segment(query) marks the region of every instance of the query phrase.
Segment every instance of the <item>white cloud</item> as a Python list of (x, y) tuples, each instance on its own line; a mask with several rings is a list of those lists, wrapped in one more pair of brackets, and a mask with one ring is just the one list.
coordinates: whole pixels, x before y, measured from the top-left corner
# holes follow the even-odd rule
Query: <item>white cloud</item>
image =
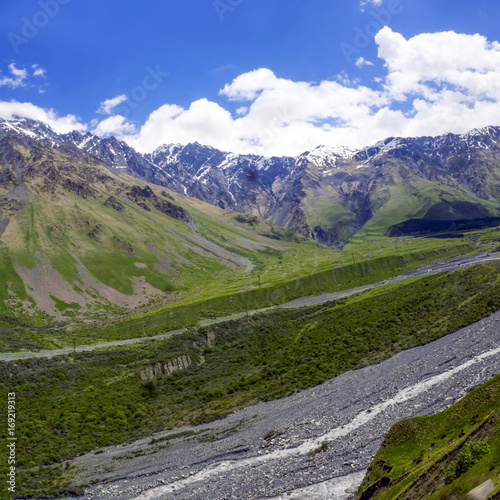
[[(127, 138), (133, 146), (142, 151), (149, 151), (166, 142), (185, 142), (196, 141), (226, 150), (264, 154), (296, 154), (319, 144), (331, 142), (333, 137), (344, 142), (354, 142), (346, 131), (352, 129), (351, 120), (364, 120), (370, 114), (373, 106), (381, 106), (386, 102), (383, 93), (364, 87), (348, 87), (338, 82), (326, 81), (315, 84), (279, 79), (271, 71), (262, 69), (242, 75), (224, 87), (223, 94), (235, 100), (251, 100), (250, 106), (242, 116), (235, 118), (221, 106), (204, 99), (195, 102), (187, 109), (171, 105), (165, 105), (151, 114), (147, 122), (135, 136)], [(345, 130), (337, 131), (337, 124), (345, 125)]]
[[(375, 36), (379, 58), (375, 64), (378, 75), (369, 83), (354, 80), (344, 73), (320, 82), (294, 81), (278, 77), (269, 69), (261, 68), (240, 75), (221, 89), (221, 103), (216, 103), (202, 98), (185, 107), (167, 103), (151, 113), (145, 123), (138, 130), (121, 115), (113, 115), (91, 124), (91, 128), (99, 135), (115, 134), (142, 152), (149, 152), (166, 143), (185, 143), (197, 141), (228, 151), (269, 155), (296, 155), (322, 144), (336, 146), (363, 147), (390, 136), (438, 135), (450, 132), (461, 133), (476, 127), (500, 124), (500, 42), (489, 42), (484, 36), (459, 34), (454, 32), (426, 33), (408, 39), (386, 27)], [(59, 128), (83, 126), (73, 116), (59, 117), (52, 112), (24, 103), (0, 103), (0, 116), (12, 111), (12, 106), (33, 118), (55, 123)], [(127, 98), (123, 95), (101, 102), (100, 111), (109, 114)], [(358, 65), (363, 68), (371, 62), (361, 58)], [(225, 109), (224, 99), (231, 102)]]
[(8, 67), (9, 68), (10, 76), (2, 76), (0, 73), (0, 87), (5, 86), (13, 88), (23, 87), (27, 85), (27, 81), (28, 73), (26, 69), (20, 69), (16, 67), (15, 63), (11, 63)]
[(104, 101), (100, 103), (100, 107), (97, 111), (97, 113), (105, 114), (110, 115), (108, 114), (112, 114), (114, 108), (128, 99), (126, 95), (122, 94), (110, 99)]
[(362, 57), (359, 57), (355, 63), (355, 64), (358, 68), (362, 68), (364, 66), (373, 66), (374, 64), (370, 61), (367, 60)]
[(46, 74), (46, 70), (37, 64), (33, 64), (31, 67), (32, 72), (30, 72), (25, 68), (18, 68), (14, 62), (8, 65), (8, 75), (3, 75), (0, 70), (0, 87), (8, 87), (12, 89), (37, 87), (37, 85), (30, 82), (30, 77), (45, 78)]
[(52, 127), (58, 133), (67, 133), (74, 130), (83, 131), (87, 129), (86, 125), (79, 122), (77, 118), (73, 115), (60, 116), (52, 109), (47, 110), (34, 105), (31, 103), (24, 103), (13, 101), (9, 102), (5, 101), (0, 101), (0, 117), (9, 120), (17, 118), (28, 118), (40, 121)]
[(463, 93), (477, 98), (488, 95), (496, 99), (500, 97), (500, 81), (498, 77), (500, 72), (500, 44), (496, 42), (490, 43), (484, 36), (458, 34), (454, 31), (419, 35), (409, 40), (385, 27), (375, 37), (378, 47), (379, 57), (383, 59), (388, 70), (387, 89), (395, 97), (402, 98), (414, 93), (419, 93), (431, 100), (439, 93), (439, 87), (443, 85), (454, 88)]
[(46, 76), (46, 71), (45, 69), (40, 67), (38, 64), (33, 64), (35, 65), (32, 65), (33, 72), (33, 76), (43, 78), (47, 77)]
[(384, 0), (360, 0), (360, 4), (361, 10), (362, 11), (364, 12), (365, 7), (368, 5), (379, 7), (382, 5), (383, 1)]
[(236, 101), (248, 101), (257, 99), (258, 94), (267, 89), (274, 89), (281, 84), (286, 85), (287, 80), (282, 80), (277, 78), (272, 71), (266, 68), (261, 68), (238, 76), (231, 84), (226, 84), (224, 88), (220, 92), (221, 95), (225, 95), (229, 100)]
[[(235, 148), (241, 150), (245, 144), (239, 137), (241, 130), (235, 127), (235, 123), (230, 113), (217, 104), (204, 99), (192, 103), (189, 109), (174, 105), (164, 105), (152, 113), (137, 135), (125, 138), (131, 145), (144, 152), (151, 151), (160, 145), (169, 142), (187, 143), (193, 141), (198, 141), (204, 144), (208, 144), (225, 149)], [(164, 139), (168, 137), (168, 142)]]
[(126, 118), (120, 115), (113, 115), (97, 123), (93, 132), (95, 134), (99, 136), (107, 136), (114, 135), (120, 138), (127, 134), (133, 134), (135, 131), (135, 126), (126, 121)]
[[(226, 150), (264, 154), (297, 154), (321, 144), (362, 147), (390, 136), (436, 135), (451, 132), (462, 133), (475, 127), (500, 124), (500, 44), (479, 35), (467, 35), (451, 32), (423, 34), (408, 39), (386, 27), (375, 36), (379, 56), (386, 71), (385, 76), (375, 78), (371, 86), (362, 85), (345, 74), (318, 83), (298, 82), (277, 77), (270, 69), (262, 68), (242, 74), (222, 89), (220, 94), (231, 101), (244, 102), (244, 106), (237, 109), (234, 117), (222, 106), (204, 99), (196, 102), (186, 109), (173, 105), (165, 105), (151, 114), (139, 132), (126, 138), (140, 151), (150, 151), (164, 143), (197, 141)], [(363, 67), (372, 63), (360, 57), (358, 66)]]

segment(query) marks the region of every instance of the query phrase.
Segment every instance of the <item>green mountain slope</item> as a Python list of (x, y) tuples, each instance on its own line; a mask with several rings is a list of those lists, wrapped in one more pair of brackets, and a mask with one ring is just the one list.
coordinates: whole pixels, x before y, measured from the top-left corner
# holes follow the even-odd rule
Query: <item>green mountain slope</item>
[(399, 422), (392, 427), (370, 467), (367, 475), (360, 489), (359, 500), (378, 499), (422, 500), (465, 499), (472, 489), (488, 481), (492, 481), (495, 491), (489, 498), (500, 498), (500, 375), (480, 387), (446, 410), (434, 416), (415, 418)]
[[(429, 163), (426, 158), (414, 158), (409, 154), (401, 158), (391, 152), (381, 154), (375, 159), (366, 164), (355, 159), (343, 160), (341, 169), (325, 175), (321, 168), (311, 163), (307, 167), (301, 181), (302, 198), (299, 207), (298, 215), (288, 225), (293, 228), (330, 244), (350, 239), (352, 234), (359, 232), (375, 232), (382, 234), (402, 235), (410, 232), (403, 223), (415, 220), (419, 221), (418, 226), (414, 232), (421, 233), (435, 232), (436, 222), (443, 221), (449, 222), (491, 219), (500, 217), (495, 195), (489, 191), (484, 193), (485, 200), (480, 198), (447, 171)], [(482, 164), (488, 175), (482, 182), (494, 190), (498, 188), (500, 175), (496, 158), (482, 157), (475, 163)], [(475, 172), (480, 167), (467, 167)]]
[[(110, 314), (176, 302), (197, 290), (199, 295), (217, 295), (217, 287), (235, 283), (239, 289), (248, 285), (248, 276), (254, 266), (247, 256), (254, 254), (273, 255), (289, 249), (302, 249), (298, 235), (281, 233), (269, 223), (262, 221), (238, 221), (236, 215), (196, 200), (190, 199), (105, 168), (98, 159), (71, 148), (58, 150), (28, 139), (7, 137), (0, 141), (0, 152), (3, 162), (0, 177), (0, 314), (22, 318), (38, 323), (53, 319), (61, 321), (77, 317), (106, 317)], [(305, 243), (309, 250), (314, 243)]]

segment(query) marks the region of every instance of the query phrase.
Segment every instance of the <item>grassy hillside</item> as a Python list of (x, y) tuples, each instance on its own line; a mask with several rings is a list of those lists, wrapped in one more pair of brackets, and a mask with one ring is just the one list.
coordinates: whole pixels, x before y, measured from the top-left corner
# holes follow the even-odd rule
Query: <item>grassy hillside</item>
[(108, 170), (95, 158), (74, 150), (56, 150), (35, 142), (25, 143), (5, 138), (0, 143), (0, 148), (7, 161), (2, 177), (0, 196), (0, 314), (10, 321), (22, 321), (15, 327), (0, 324), (2, 350), (61, 346), (142, 335), (151, 335), (167, 330), (194, 324), (201, 318), (263, 307), (313, 293), (338, 290), (378, 281), (432, 261), (473, 251), (474, 247), (465, 242), (416, 239), (389, 239), (379, 233), (354, 239), (341, 250), (324, 246), (258, 218), (226, 211), (192, 198), (188, 198)]
[[(238, 222), (234, 216), (207, 204), (180, 196), (124, 175), (112, 174), (94, 158), (77, 151), (59, 151), (37, 143), (24, 144), (5, 138), (0, 145), (8, 165), (2, 172), (0, 199), (0, 314), (26, 320), (35, 326), (54, 321), (64, 322), (78, 318), (103, 318), (133, 310), (218, 295), (221, 289), (247, 288), (258, 276), (247, 276), (254, 265), (247, 256), (261, 256), (260, 262), (294, 250), (300, 259), (317, 246), (292, 232), (282, 234), (271, 224), (263, 221), (247, 224)], [(304, 257), (305, 267), (313, 261)]]
[(383, 499), (418, 500), (465, 499), (468, 492), (490, 479), (495, 484), (495, 491), (489, 498), (500, 498), (500, 375), (480, 387), (446, 410), (434, 416), (415, 418), (399, 422), (392, 427), (370, 467), (369, 472), (360, 489), (359, 499)]
[(210, 298), (191, 302), (188, 297), (180, 300), (182, 303), (153, 310), (148, 309), (141, 314), (126, 314), (109, 319), (93, 321), (74, 321), (68, 324), (46, 325), (37, 327), (26, 323), (18, 328), (0, 326), (0, 351), (9, 352), (25, 349), (53, 348), (114, 340), (148, 336), (198, 324), (207, 318), (220, 317), (267, 307), (305, 296), (330, 291), (340, 291), (378, 282), (429, 263), (470, 252), (472, 247), (466, 244), (445, 245), (434, 250), (415, 252), (399, 250), (400, 254), (390, 251), (385, 252), (385, 256), (365, 261), (352, 263), (319, 272), (299, 278), (270, 285), (257, 286), (243, 291), (238, 291), (247, 286), (233, 289), (220, 289)]

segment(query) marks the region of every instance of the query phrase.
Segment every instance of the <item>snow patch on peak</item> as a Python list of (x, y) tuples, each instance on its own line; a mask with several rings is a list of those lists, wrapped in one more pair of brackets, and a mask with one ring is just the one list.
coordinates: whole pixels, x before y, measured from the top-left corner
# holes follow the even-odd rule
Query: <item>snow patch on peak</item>
[(152, 155), (156, 155), (162, 153), (170, 154), (173, 151), (182, 150), (185, 146), (179, 143), (173, 143), (169, 144), (165, 144), (157, 148), (152, 154)]
[(499, 131), (498, 127), (490, 126), (486, 126), (488, 127), (481, 128), (477, 128), (473, 129), (466, 133), (461, 136), (464, 138), (471, 138), (479, 136), (483, 136), (487, 135), (491, 137), (492, 136), (497, 136), (499, 135)]
[(219, 169), (224, 171), (225, 170), (229, 169), (237, 164), (240, 158), (240, 155), (235, 153), (229, 153), (224, 160), (218, 167)]
[(83, 138), (83, 139), (80, 143), (76, 144), (77, 147), (81, 149), (84, 149), (90, 141), (94, 142), (95, 144), (95, 136), (94, 136), (90, 134), (86, 134)]
[(353, 157), (359, 150), (355, 149), (345, 146), (330, 146), (320, 145), (308, 154), (309, 158), (311, 156), (319, 157), (324, 156), (336, 156), (343, 159), (349, 159)]
[(26, 118), (15, 118), (11, 120), (0, 119), (0, 130), (3, 130), (7, 132), (14, 132), (18, 134), (27, 136), (33, 139), (52, 143), (58, 140), (59, 136), (55, 133), (51, 127), (44, 123)]
[(154, 162), (159, 157), (166, 157), (161, 159), (160, 166), (161, 168), (169, 164), (176, 163), (185, 147), (184, 145), (176, 143), (178, 144), (166, 144), (156, 149), (150, 156), (151, 160)]
[(307, 162), (317, 166), (320, 170), (322, 174), (327, 175), (331, 173), (334, 170), (338, 169), (337, 162), (339, 159), (345, 160), (353, 158), (358, 152), (358, 150), (342, 146), (338, 147), (321, 145), (309, 152), (305, 153), (302, 156)]

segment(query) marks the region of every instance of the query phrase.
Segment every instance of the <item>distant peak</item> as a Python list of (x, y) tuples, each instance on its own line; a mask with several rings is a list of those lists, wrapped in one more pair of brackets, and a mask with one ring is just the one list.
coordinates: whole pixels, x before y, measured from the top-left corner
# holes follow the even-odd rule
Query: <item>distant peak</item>
[(308, 157), (315, 157), (315, 158), (327, 156), (334, 156), (346, 159), (352, 158), (359, 150), (345, 146), (332, 146), (320, 145), (311, 151), (304, 154)]

